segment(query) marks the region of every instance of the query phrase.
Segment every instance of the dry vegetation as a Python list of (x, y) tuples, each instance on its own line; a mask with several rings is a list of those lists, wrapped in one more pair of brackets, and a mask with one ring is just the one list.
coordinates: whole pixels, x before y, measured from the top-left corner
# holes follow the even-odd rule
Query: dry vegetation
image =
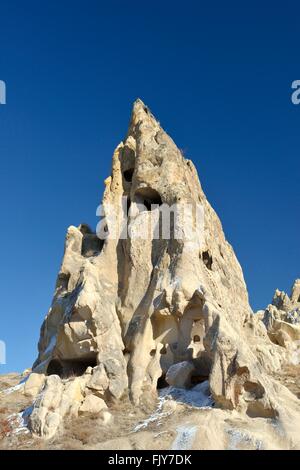
[[(76, 449), (95, 449), (110, 448), (110, 443), (114, 446), (119, 445), (118, 449), (133, 448), (139, 449), (140, 443), (151, 439), (150, 448), (152, 441), (156, 448), (168, 448), (169, 443), (173, 441), (176, 434), (168, 423), (168, 418), (164, 418), (163, 430), (161, 433), (156, 423), (148, 425), (147, 431), (140, 431), (136, 434), (132, 432), (136, 425), (148, 417), (157, 406), (157, 399), (149, 393), (139, 407), (134, 407), (127, 396), (119, 401), (110, 404), (110, 411), (114, 417), (111, 424), (105, 426), (99, 417), (89, 417), (67, 418), (59, 434), (49, 441), (33, 437), (30, 433), (14, 434), (12, 427), (14, 423), (8, 419), (12, 414), (21, 412), (32, 403), (21, 392), (17, 391), (8, 395), (0, 394), (0, 449), (38, 450), (55, 449), (63, 449), (67, 450)], [(289, 365), (284, 368), (276, 378), (300, 399), (300, 366)], [(0, 391), (13, 386), (19, 382), (20, 377), (15, 374), (0, 377)], [(180, 413), (186, 413), (184, 407), (176, 411), (178, 423), (184, 416)]]
[(10, 419), (11, 416), (22, 411), (30, 405), (30, 399), (26, 398), (23, 394), (17, 391), (13, 393), (7, 395), (1, 393), (1, 391), (5, 390), (9, 388), (13, 387), (19, 383), (22, 378), (19, 374), (12, 373), (4, 376), (0, 376), (0, 443), (0, 449), (7, 448), (11, 448), (10, 438), (12, 435), (13, 428), (15, 423), (14, 419)]
[[(17, 391), (8, 395), (0, 395), (0, 449), (38, 450), (55, 449), (87, 449), (94, 448), (103, 442), (128, 436), (136, 424), (140, 421), (144, 420), (157, 406), (156, 397), (150, 394), (144, 397), (143, 401), (139, 407), (134, 407), (126, 395), (119, 401), (110, 404), (110, 411), (113, 416), (113, 421), (108, 425), (104, 425), (101, 419), (97, 417), (86, 417), (80, 416), (76, 418), (68, 418), (65, 420), (64, 427), (56, 437), (48, 441), (32, 437), (31, 434), (14, 434), (9, 418), (12, 414), (21, 412), (27, 407), (31, 405), (31, 400), (26, 398), (21, 392)], [(15, 375), (10, 379), (6, 376), (0, 377), (0, 390), (4, 390), (15, 385), (20, 382), (20, 377)]]

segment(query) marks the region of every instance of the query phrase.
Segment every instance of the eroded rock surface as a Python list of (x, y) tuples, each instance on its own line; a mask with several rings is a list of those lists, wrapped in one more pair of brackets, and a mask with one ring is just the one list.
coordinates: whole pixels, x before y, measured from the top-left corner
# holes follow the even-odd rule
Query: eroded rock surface
[(299, 279), (294, 282), (290, 296), (282, 291), (276, 290), (271, 304), (266, 309), (263, 317), (263, 321), (267, 329), (268, 334), (272, 342), (285, 348), (289, 363), (296, 365), (300, 363), (300, 281)]
[[(243, 413), (250, 417), (280, 419), (285, 402), (278, 398), (279, 386), (272, 378), (272, 373), (279, 369), (286, 358), (282, 348), (284, 341), (274, 340), (271, 330), (251, 310), (241, 267), (231, 246), (226, 239), (219, 219), (202, 190), (194, 164), (185, 158), (145, 105), (138, 99), (134, 104), (127, 136), (114, 151), (111, 176), (106, 179), (103, 201), (105, 216), (99, 227), (111, 235), (115, 231), (111, 220), (117, 212), (119, 222), (129, 221), (128, 237), (124, 237), (124, 231), (103, 241), (86, 225), (69, 228), (66, 237), (64, 258), (57, 280), (53, 302), (42, 326), (39, 344), (39, 355), (33, 367), (34, 373), (48, 375), (45, 387), (34, 406), (31, 422), (33, 431), (38, 435), (51, 436), (65, 414), (76, 414), (86, 408), (100, 408), (100, 403), (120, 399), (128, 390), (133, 403), (138, 404), (144, 393), (153, 392), (165, 382), (188, 387), (209, 379), (210, 390), (216, 407)], [(159, 226), (161, 209), (175, 205), (192, 207), (190, 219), (178, 219), (182, 237), (177, 237), (173, 220), (169, 238), (160, 233), (157, 238), (150, 230), (146, 238), (137, 237), (143, 227)], [(284, 311), (291, 302), (299, 307), (300, 285), (298, 281), (294, 287), (291, 300), (278, 294), (273, 307)], [(196, 225), (196, 207), (201, 208), (204, 217), (202, 229), (191, 238), (188, 231)], [(289, 405), (299, 412), (299, 404), (291, 393)], [(185, 364), (183, 378), (178, 371), (179, 362)], [(128, 197), (124, 207), (123, 197)], [(295, 327), (284, 320), (289, 327)], [(74, 383), (75, 390), (69, 388)]]

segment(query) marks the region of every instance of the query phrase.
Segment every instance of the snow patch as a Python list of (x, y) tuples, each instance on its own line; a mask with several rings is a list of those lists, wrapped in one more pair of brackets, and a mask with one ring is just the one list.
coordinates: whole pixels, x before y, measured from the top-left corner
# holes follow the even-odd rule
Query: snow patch
[(300, 309), (298, 308), (296, 308), (291, 311), (289, 311), (286, 315), (286, 321), (294, 325), (296, 325), (300, 323)]
[(8, 423), (11, 430), (9, 434), (7, 435), (11, 435), (13, 434), (15, 435), (25, 433), (29, 433), (28, 424), (29, 417), (31, 414), (33, 410), (33, 406), (31, 406), (27, 408), (22, 412), (18, 413), (15, 413), (11, 415), (7, 418), (7, 423)]
[(159, 396), (158, 405), (158, 406), (154, 413), (151, 415), (146, 419), (134, 427), (133, 432), (136, 432), (146, 428), (150, 424), (153, 422), (157, 421), (168, 416), (172, 413), (172, 411), (164, 412), (163, 413), (163, 408), (165, 404), (167, 398), (164, 396)]
[(1, 391), (0, 392), (1, 393), (5, 395), (8, 395), (22, 389), (24, 386), (24, 382), (26, 381), (21, 381), (21, 382), (13, 387), (11, 387)]
[(239, 445), (247, 445), (252, 447), (256, 450), (261, 450), (263, 449), (263, 445), (262, 441), (253, 437), (246, 432), (238, 430), (239, 429), (228, 428), (227, 432), (229, 436), (229, 442), (227, 450), (240, 450)]
[(168, 387), (161, 390), (161, 395), (168, 399), (172, 399), (179, 403), (187, 405), (191, 407), (200, 409), (205, 408), (211, 408), (214, 404), (213, 400), (210, 394), (209, 382), (205, 381), (197, 385), (191, 389), (185, 389), (173, 387)]
[(175, 430), (177, 431), (177, 435), (175, 440), (172, 445), (171, 450), (190, 450), (192, 446), (198, 427), (199, 426), (195, 426), (187, 425), (188, 424), (180, 426)]
[(139, 431), (148, 427), (148, 425), (156, 421), (158, 426), (161, 424), (161, 419), (173, 414), (173, 410), (168, 411), (164, 411), (164, 407), (168, 401), (173, 401), (193, 408), (200, 409), (212, 408), (214, 403), (210, 394), (209, 383), (210, 382), (206, 381), (197, 385), (191, 389), (182, 389), (174, 387), (169, 387), (159, 390), (158, 406), (154, 413), (145, 420), (134, 427), (133, 432)]

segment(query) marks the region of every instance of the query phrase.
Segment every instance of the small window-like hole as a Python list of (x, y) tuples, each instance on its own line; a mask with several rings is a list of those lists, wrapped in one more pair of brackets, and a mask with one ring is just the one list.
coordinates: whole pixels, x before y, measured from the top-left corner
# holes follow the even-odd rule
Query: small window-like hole
[(200, 336), (198, 335), (194, 335), (193, 339), (194, 343), (196, 343), (200, 342)]
[(300, 294), (299, 297), (297, 301), (299, 304), (300, 302)]
[(168, 383), (166, 381), (164, 373), (161, 377), (160, 376), (157, 382), (157, 389), (160, 389), (168, 387)]
[(163, 354), (167, 354), (167, 349), (165, 345), (161, 348), (160, 353), (160, 354), (165, 355)]
[(211, 255), (209, 251), (204, 251), (202, 255), (202, 259), (204, 263), (207, 268), (207, 269), (212, 270), (212, 266), (213, 260)]
[(150, 211), (156, 207), (154, 206), (161, 206), (162, 204), (162, 200), (160, 195), (157, 191), (153, 189), (148, 187), (149, 188), (143, 188), (139, 189), (136, 193), (136, 195), (140, 202), (145, 206), (148, 211)]
[(91, 229), (88, 224), (82, 223), (84, 224), (80, 224), (79, 229), (83, 235), (87, 234), (91, 234), (93, 233)]
[(87, 257), (94, 256), (98, 255), (101, 251), (103, 247), (104, 241), (98, 238), (96, 234), (87, 234), (83, 236), (81, 252), (82, 256)]
[(130, 198), (127, 198), (127, 215), (129, 215), (130, 208), (131, 206), (131, 202)]
[(123, 174), (124, 176), (125, 181), (129, 182), (133, 182), (132, 181), (134, 170), (132, 167), (131, 169), (125, 170)]
[(57, 375), (61, 377), (63, 374), (63, 367), (59, 360), (54, 359), (50, 361), (50, 362), (47, 369), (47, 375)]
[(64, 273), (60, 273), (58, 276), (56, 285), (56, 289), (67, 290), (68, 290), (68, 286), (70, 278), (70, 274), (68, 273), (69, 274)]

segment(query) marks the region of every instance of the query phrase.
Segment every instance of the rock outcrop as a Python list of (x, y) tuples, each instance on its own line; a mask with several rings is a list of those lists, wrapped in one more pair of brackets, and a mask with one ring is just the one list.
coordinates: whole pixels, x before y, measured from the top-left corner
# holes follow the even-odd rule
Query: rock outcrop
[(296, 365), (300, 363), (300, 281), (299, 279), (294, 282), (290, 297), (283, 291), (276, 290), (271, 304), (266, 309), (262, 318), (267, 330), (269, 336), (272, 342), (286, 349), (286, 353), (288, 357), (289, 362)]
[[(219, 219), (203, 192), (194, 164), (185, 158), (145, 105), (138, 99), (134, 104), (127, 137), (114, 151), (111, 175), (105, 181), (102, 218), (96, 234), (87, 226), (70, 227), (67, 232), (64, 257), (57, 281), (53, 302), (42, 326), (39, 344), (39, 355), (33, 367), (33, 373), (48, 375), (45, 387), (34, 406), (31, 429), (38, 435), (51, 436), (65, 414), (102, 410), (105, 403), (118, 399), (128, 391), (133, 402), (137, 404), (144, 393), (152, 392), (166, 383), (187, 387), (208, 380), (213, 399), (217, 407), (229, 410), (235, 409), (252, 417), (276, 418), (280, 415), (282, 403), (278, 401), (276, 385), (269, 374), (280, 368), (284, 357), (281, 346), (251, 309), (242, 270), (231, 246), (226, 239)], [(176, 207), (175, 215), (170, 217), (170, 233), (166, 235), (163, 228), (164, 210)], [(299, 282), (294, 288), (292, 299), (299, 301)], [(279, 296), (280, 308), (287, 301)], [(192, 208), (186, 216), (181, 209)]]

